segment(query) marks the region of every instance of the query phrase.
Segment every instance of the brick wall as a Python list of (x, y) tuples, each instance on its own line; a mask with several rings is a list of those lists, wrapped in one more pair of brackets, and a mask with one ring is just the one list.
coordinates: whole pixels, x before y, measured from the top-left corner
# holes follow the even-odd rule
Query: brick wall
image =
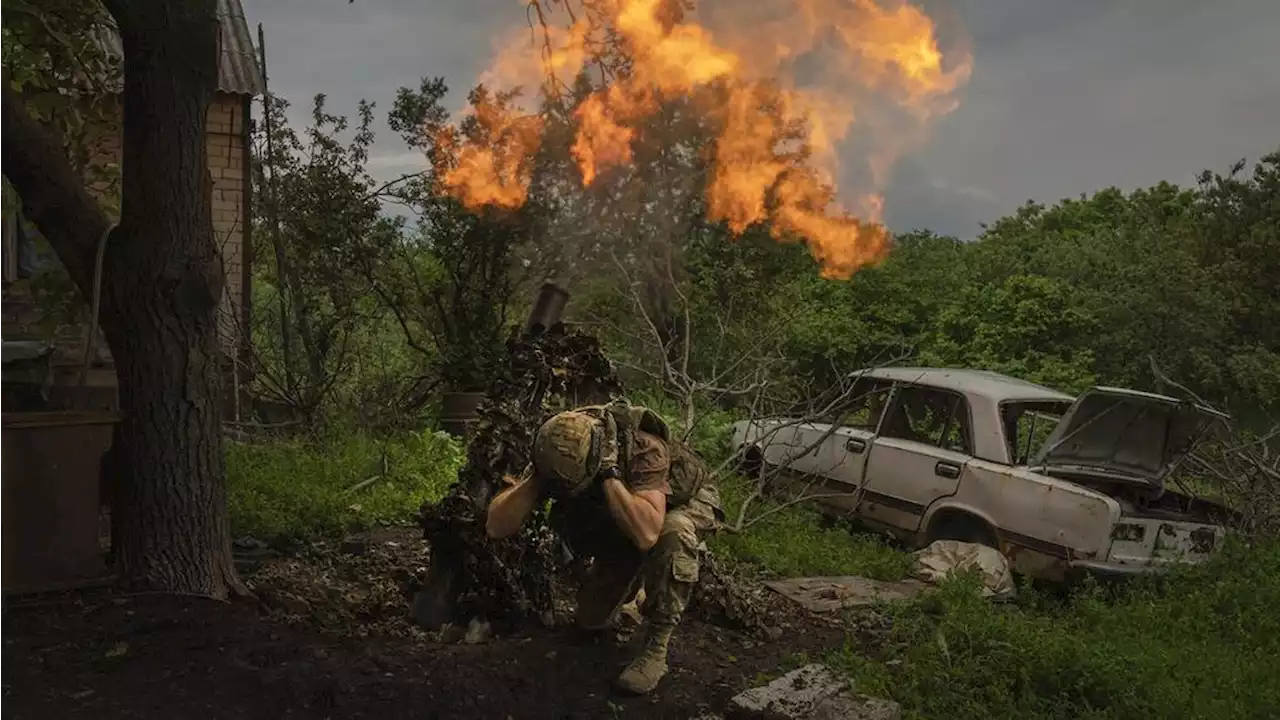
[(212, 204), (214, 239), (222, 252), (225, 277), (222, 322), (222, 333), (229, 350), (238, 347), (243, 331), (243, 285), (245, 253), (245, 225), (250, 222), (244, 200), (247, 170), (244, 166), (245, 150), (244, 139), (245, 119), (241, 97), (219, 94), (210, 109), (208, 121), (208, 162), (213, 185)]

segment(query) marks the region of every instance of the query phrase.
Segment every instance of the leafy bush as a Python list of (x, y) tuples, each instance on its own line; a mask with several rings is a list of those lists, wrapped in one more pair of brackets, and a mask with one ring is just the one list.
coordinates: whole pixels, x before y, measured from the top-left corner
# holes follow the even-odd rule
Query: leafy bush
[[(425, 432), (381, 440), (360, 433), (253, 444), (229, 443), (227, 449), (227, 469), (232, 526), (237, 535), (251, 535), (260, 539), (301, 540), (336, 535), (377, 525), (408, 523), (423, 500), (442, 498), (465, 457), (460, 443), (444, 433)], [(351, 491), (358, 483), (376, 477), (366, 486)]]
[(1248, 549), (1236, 544), (1211, 563), (1114, 592), (1089, 584), (1064, 601), (1024, 589), (1018, 604), (1001, 608), (979, 598), (973, 580), (956, 578), (917, 602), (887, 609), (894, 620), (887, 645), (882, 648), (847, 648), (832, 659), (853, 674), (861, 690), (901, 701), (910, 716), (926, 718), (1270, 718), (1280, 716), (1280, 689), (1274, 663), (1280, 652), (1280, 546)]
[(689, 434), (687, 439), (690, 445), (713, 469), (718, 467), (728, 459), (731, 451), (732, 428), (731, 423), (733, 419), (729, 414), (723, 411), (709, 411), (701, 414), (693, 429)]

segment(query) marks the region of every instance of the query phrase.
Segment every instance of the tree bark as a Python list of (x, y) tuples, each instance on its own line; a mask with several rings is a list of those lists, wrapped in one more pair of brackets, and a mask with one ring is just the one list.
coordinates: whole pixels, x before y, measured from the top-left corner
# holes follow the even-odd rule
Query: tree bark
[[(217, 318), (223, 283), (213, 231), (206, 151), (207, 108), (216, 88), (217, 24), (214, 0), (108, 0), (108, 8), (120, 27), (124, 50), (122, 218), (108, 240), (103, 267), (102, 327), (115, 361), (123, 416), (112, 452), (118, 473), (113, 503), (113, 555), (123, 580), (134, 586), (223, 597), (243, 590), (232, 561), (221, 436), (221, 386)], [(106, 220), (60, 153), (51, 156), (52, 138), (29, 118), (6, 88), (4, 100), (5, 172), (86, 297), (92, 293), (92, 252)], [(61, 220), (58, 214), (93, 220), (85, 225)]]
[(223, 281), (213, 234), (206, 138), (207, 113), (217, 82), (218, 30), (214, 0), (139, 0), (116, 3), (110, 8), (121, 28), (124, 52), (123, 195), (119, 239), (113, 238), (103, 272), (111, 278), (103, 305), (113, 322), (105, 326), (117, 365), (123, 411), (121, 456), (130, 472), (117, 489), (116, 559), (125, 576), (148, 586), (222, 596), (240, 587), (232, 563), (221, 434), (221, 379), (217, 319)]

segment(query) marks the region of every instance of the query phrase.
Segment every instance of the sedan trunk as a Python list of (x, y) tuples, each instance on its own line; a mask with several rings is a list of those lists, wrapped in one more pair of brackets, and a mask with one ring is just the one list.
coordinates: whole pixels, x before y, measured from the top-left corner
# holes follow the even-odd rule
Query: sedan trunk
[(1035, 471), (1079, 484), (1115, 498), (1121, 505), (1122, 518), (1114, 527), (1107, 561), (1121, 565), (1160, 564), (1201, 561), (1216, 549), (1225, 532), (1223, 525), (1230, 511), (1217, 504), (1166, 491), (1164, 481), (1207, 433), (1211, 425), (1228, 417), (1212, 408), (1160, 395), (1113, 388), (1094, 388), (1079, 397), (1055, 428), (1033, 461)]
[(1170, 397), (1117, 388), (1093, 388), (1079, 397), (1059, 422), (1031, 463), (1034, 469), (1046, 474), (1105, 482), (1134, 483), (1159, 491), (1168, 475), (1191, 451), (1214, 422), (1226, 419), (1226, 415), (1208, 407)]

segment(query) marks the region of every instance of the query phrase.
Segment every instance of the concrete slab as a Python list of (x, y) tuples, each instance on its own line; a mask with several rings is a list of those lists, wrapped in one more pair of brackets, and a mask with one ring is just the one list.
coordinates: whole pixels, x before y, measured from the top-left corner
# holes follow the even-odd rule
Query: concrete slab
[(766, 586), (796, 602), (812, 612), (821, 613), (852, 607), (906, 600), (914, 597), (930, 586), (926, 583), (918, 580), (908, 580), (897, 582), (880, 581), (857, 576), (821, 577), (794, 578), (764, 582)]

